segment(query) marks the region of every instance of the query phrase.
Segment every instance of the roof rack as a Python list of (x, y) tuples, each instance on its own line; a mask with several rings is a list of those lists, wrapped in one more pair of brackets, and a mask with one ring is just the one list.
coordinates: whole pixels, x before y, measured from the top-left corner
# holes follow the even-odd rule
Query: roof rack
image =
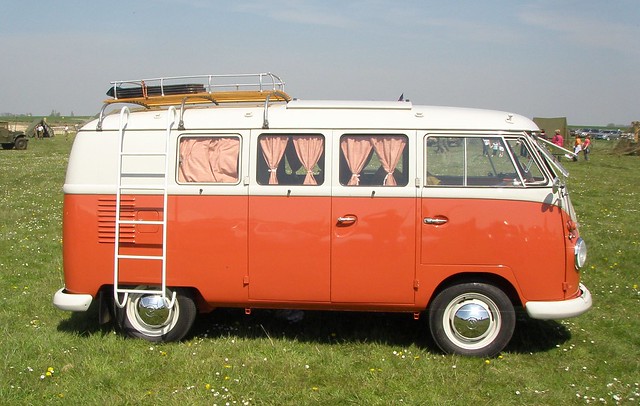
[(107, 93), (112, 99), (104, 100), (106, 104), (120, 103), (124, 102), (138, 104), (148, 108), (159, 106), (167, 106), (179, 104), (186, 98), (185, 104), (260, 102), (265, 101), (268, 95), (273, 101), (288, 101), (292, 98), (284, 92), (284, 82), (277, 75), (270, 73), (257, 73), (255, 74), (237, 74), (182, 76), (116, 81), (111, 82), (112, 86)]
[(212, 103), (216, 105), (224, 103), (265, 103), (265, 125), (268, 126), (266, 110), (270, 102), (288, 102), (292, 99), (284, 90), (284, 81), (274, 73), (266, 73), (180, 76), (116, 81), (110, 82), (112, 86), (106, 93), (113, 98), (105, 100), (101, 110), (97, 128), (100, 132), (106, 107), (116, 103), (124, 103), (137, 104), (146, 108), (181, 105), (179, 128), (184, 127), (183, 116), (185, 105)]

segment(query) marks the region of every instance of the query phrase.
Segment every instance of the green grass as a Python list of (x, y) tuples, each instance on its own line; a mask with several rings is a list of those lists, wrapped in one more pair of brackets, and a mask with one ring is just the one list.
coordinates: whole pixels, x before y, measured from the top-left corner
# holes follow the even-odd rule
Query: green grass
[(512, 343), (502, 355), (490, 360), (441, 355), (431, 343), (424, 320), (414, 321), (409, 315), (317, 312), (307, 312), (303, 322), (289, 325), (266, 311), (255, 311), (248, 317), (240, 310), (219, 311), (198, 318), (193, 334), (180, 343), (158, 345), (122, 337), (111, 326), (99, 327), (95, 310), (73, 314), (55, 309), (51, 303), (52, 294), (63, 285), (61, 251), (62, 187), (70, 142), (57, 138), (31, 141), (27, 151), (0, 151), (0, 357), (0, 398), (4, 404), (223, 404), (356, 404), (496, 404), (638, 404), (640, 400), (640, 278), (638, 181), (640, 177), (640, 157), (616, 157), (606, 152), (614, 143), (596, 142), (589, 162), (566, 162), (571, 174), (569, 185), (581, 224), (581, 231), (590, 248), (588, 264), (582, 278), (594, 296), (594, 309), (581, 317), (560, 322), (545, 322), (520, 319)]

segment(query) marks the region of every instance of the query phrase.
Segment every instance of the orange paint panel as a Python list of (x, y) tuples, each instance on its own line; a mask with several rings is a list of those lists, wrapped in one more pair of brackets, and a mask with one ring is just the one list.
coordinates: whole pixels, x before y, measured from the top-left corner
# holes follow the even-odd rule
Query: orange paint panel
[(209, 303), (245, 303), (249, 294), (243, 280), (247, 274), (247, 220), (248, 200), (247, 196), (171, 196), (169, 202), (168, 250), (167, 254), (168, 284), (176, 286), (195, 286)]
[(85, 293), (95, 296), (102, 285), (112, 283), (113, 275), (113, 235), (110, 239), (111, 243), (99, 243), (100, 218), (97, 214), (102, 204), (98, 195), (71, 195), (67, 193), (64, 197), (63, 218), (63, 259), (65, 279), (65, 286), (68, 291), (75, 293)]
[[(244, 302), (247, 298), (247, 290), (243, 283), (247, 268), (247, 196), (171, 196), (168, 203), (167, 282), (169, 286), (196, 286), (209, 302)], [(111, 226), (108, 220), (109, 215), (98, 216), (99, 211), (105, 211), (105, 201), (114, 200), (114, 196), (82, 195), (66, 194), (64, 203), (63, 250), (66, 287), (70, 292), (96, 294), (100, 286), (113, 284), (114, 244), (105, 229), (111, 228), (115, 217), (111, 215)], [(156, 225), (136, 225), (135, 237), (121, 239), (121, 254), (161, 255), (161, 227)], [(158, 284), (161, 277), (159, 261), (121, 260), (120, 283), (145, 284)], [(130, 210), (141, 214), (137, 218), (152, 216), (154, 211), (161, 213), (161, 198), (157, 196), (136, 196), (133, 202), (129, 202)], [(109, 210), (115, 211), (114, 204)]]
[(452, 265), (451, 274), (466, 272), (475, 265), (503, 266), (512, 270), (521, 296), (527, 300), (560, 300), (565, 297), (562, 289), (565, 273), (565, 243), (561, 210), (557, 207), (531, 202), (504, 200), (459, 199), (423, 199), (422, 204), (422, 219), (446, 219), (444, 224), (422, 223), (422, 238), (420, 254), (420, 262), (428, 267), (438, 267), (442, 265)]
[(250, 300), (328, 302), (330, 298), (330, 224), (329, 220), (331, 200), (327, 197), (315, 197), (293, 196), (289, 197), (269, 196), (250, 196), (249, 201), (249, 296)]
[[(332, 219), (333, 223), (331, 260), (332, 262), (331, 297), (332, 302), (367, 303), (384, 303), (409, 304), (414, 302), (415, 254), (415, 198), (364, 198), (335, 197), (332, 201)], [(339, 218), (354, 218), (355, 221), (340, 221)]]

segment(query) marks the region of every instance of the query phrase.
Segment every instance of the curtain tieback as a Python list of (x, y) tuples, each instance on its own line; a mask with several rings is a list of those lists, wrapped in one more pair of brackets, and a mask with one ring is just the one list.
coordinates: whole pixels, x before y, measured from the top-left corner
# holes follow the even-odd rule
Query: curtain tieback
[(355, 185), (359, 185), (359, 181), (360, 175), (359, 173), (352, 173), (352, 175), (351, 179), (354, 180), (355, 180)]

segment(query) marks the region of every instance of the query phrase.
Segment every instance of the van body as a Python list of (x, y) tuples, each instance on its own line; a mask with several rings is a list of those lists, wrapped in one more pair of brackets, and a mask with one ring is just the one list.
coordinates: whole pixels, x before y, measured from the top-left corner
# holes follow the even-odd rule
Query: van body
[(232, 91), (210, 104), (194, 96), (142, 95), (107, 101), (142, 104), (142, 109), (122, 108), (119, 114), (102, 114), (77, 132), (69, 161), (64, 189), (63, 246), (65, 287), (54, 294), (54, 304), (62, 310), (85, 311), (94, 300), (100, 304), (102, 321), (112, 314), (127, 334), (153, 341), (179, 340), (189, 331), (197, 313), (224, 307), (287, 309), (406, 312), (417, 317), (426, 311), (431, 334), (444, 352), (483, 356), (497, 355), (509, 342), (515, 326), (515, 307), (523, 307), (531, 318), (558, 319), (576, 316), (591, 308), (591, 295), (579, 280), (587, 252), (559, 165), (536, 138), (537, 126), (529, 119), (512, 113), (464, 108), (415, 106), (410, 102), (295, 101), (282, 91), (260, 90), (227, 98)]

